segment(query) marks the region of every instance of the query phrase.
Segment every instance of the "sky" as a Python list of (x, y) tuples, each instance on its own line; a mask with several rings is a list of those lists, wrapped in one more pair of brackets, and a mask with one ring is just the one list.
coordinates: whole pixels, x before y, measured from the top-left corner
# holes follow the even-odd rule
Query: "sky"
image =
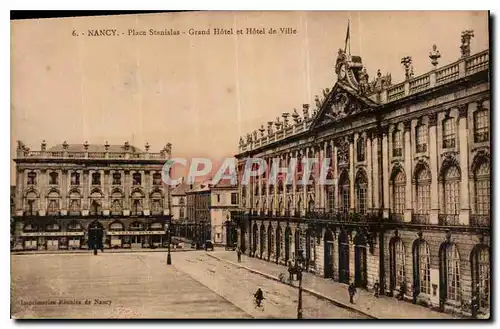
[[(39, 150), (42, 140), (46, 140), (49, 148), (64, 141), (69, 143), (122, 144), (127, 141), (141, 149), (149, 141), (151, 152), (159, 152), (168, 142), (172, 143), (172, 156), (223, 158), (237, 153), (239, 137), (259, 128), (283, 113), (301, 109), (303, 103), (314, 104), (314, 96), (324, 88), (332, 88), (336, 81), (334, 67), (338, 48), (344, 48), (348, 20), (350, 25), (351, 54), (361, 56), (371, 80), (379, 69), (384, 73), (391, 73), (393, 84), (404, 79), (404, 69), (400, 62), (403, 56), (412, 56), (415, 77), (432, 69), (428, 55), (434, 43), (441, 53), (440, 66), (460, 59), (460, 31), (472, 29), (475, 35), (471, 43), (472, 53), (488, 49), (488, 12), (369, 12), (318, 12), (201, 12), (26, 20), (11, 22), (11, 157), (15, 155), (16, 140), (22, 140), (33, 150)], [(294, 35), (236, 35), (189, 35), (189, 29), (200, 30), (222, 28), (235, 30), (248, 28), (291, 28), (297, 31)], [(129, 29), (141, 31), (172, 29), (181, 31), (179, 36), (128, 36)], [(117, 29), (118, 36), (88, 36), (88, 29)]]

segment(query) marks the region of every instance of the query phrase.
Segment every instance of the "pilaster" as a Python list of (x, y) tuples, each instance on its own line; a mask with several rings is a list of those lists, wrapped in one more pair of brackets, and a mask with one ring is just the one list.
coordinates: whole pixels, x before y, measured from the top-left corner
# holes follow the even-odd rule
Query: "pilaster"
[(429, 115), (429, 165), (431, 173), (431, 189), (430, 193), (431, 203), (430, 220), (430, 224), (438, 224), (439, 203), (438, 184), (438, 164), (437, 141), (437, 113), (433, 113)]
[(404, 222), (411, 222), (413, 204), (412, 199), (412, 161), (411, 156), (412, 152), (411, 133), (411, 126), (412, 128), (411, 120), (409, 120), (404, 123), (404, 168), (406, 177), (405, 196), (405, 205)]

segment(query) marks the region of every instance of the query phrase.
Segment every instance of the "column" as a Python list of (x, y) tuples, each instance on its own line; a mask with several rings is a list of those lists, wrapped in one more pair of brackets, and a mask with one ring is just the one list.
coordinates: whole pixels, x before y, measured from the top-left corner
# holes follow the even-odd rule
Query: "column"
[(316, 184), (316, 206), (324, 210), (325, 206), (324, 197), (324, 186), (325, 186), (321, 180), (320, 181), (321, 176), (322, 162), (324, 158), (325, 155), (324, 150), (324, 144), (321, 148), (318, 144), (316, 157), (317, 161), (316, 168), (316, 178), (315, 176)]
[(382, 171), (383, 205), (383, 217), (389, 217), (389, 172), (388, 174), (389, 168), (389, 161), (388, 138), (389, 133), (388, 129), (384, 129), (382, 139)]
[(322, 200), (322, 196), (320, 182), (320, 160), (322, 157), (322, 151), (319, 146), (315, 145), (314, 148), (314, 153), (315, 151), (314, 158), (315, 158), (317, 162), (313, 167), (313, 176), (315, 180), (315, 208), (321, 208), (323, 203)]
[(47, 208), (47, 201), (46, 196), (47, 192), (48, 180), (47, 178), (48, 174), (46, 169), (42, 169), (36, 173), (39, 177), (38, 183), (40, 184), (39, 187), (40, 198), (39, 215), (41, 216), (45, 216)]
[(469, 187), (468, 180), (468, 166), (469, 162), (468, 155), (468, 139), (469, 135), (467, 122), (468, 118), (468, 104), (463, 104), (458, 107), (459, 113), (459, 132), (458, 132), (460, 156), (461, 173), (460, 194), (460, 202), (461, 208), (459, 217), (459, 221), (461, 225), (469, 225), (470, 213)]
[(380, 160), (378, 155), (379, 139), (379, 132), (375, 131), (372, 135), (372, 158), (373, 180), (373, 208), (378, 210), (381, 208), (380, 201), (380, 195), (379, 180), (380, 182), (379, 173), (379, 162)]
[(61, 188), (61, 195), (60, 214), (63, 216), (67, 215), (68, 207), (68, 196), (69, 186), (68, 182), (70, 181), (69, 174), (70, 174), (68, 170), (65, 169), (61, 171), (61, 180), (60, 184)]
[(81, 180), (83, 195), (81, 207), (83, 216), (88, 216), (89, 212), (89, 204), (88, 200), (89, 196), (89, 184), (90, 186), (89, 177), (89, 171), (87, 170), (83, 170)]
[(438, 167), (437, 163), (438, 159), (437, 146), (437, 113), (433, 113), (429, 115), (429, 163), (431, 174), (432, 181), (431, 182), (431, 191), (430, 195), (431, 201), (430, 220), (430, 224), (438, 224), (439, 203), (438, 186)]
[(110, 177), (113, 175), (110, 175), (110, 171), (108, 170), (104, 170), (102, 171), (103, 189), (103, 203), (102, 207), (103, 211), (103, 215), (107, 216), (110, 212), (110, 208), (111, 204), (110, 199)]
[(405, 196), (405, 205), (404, 222), (411, 222), (412, 210), (412, 204), (413, 206), (412, 197), (412, 158), (411, 160), (412, 151), (411, 134), (412, 128), (411, 120), (409, 120), (404, 123), (404, 169), (406, 177)]
[(27, 175), (29, 171), (30, 170), (24, 169), (20, 169), (16, 170), (16, 188), (15, 203), (15, 207), (16, 215), (20, 216), (21, 215), (23, 214), (23, 196), (24, 186), (26, 185)]
[(123, 206), (123, 215), (125, 216), (129, 216), (130, 214), (130, 191), (131, 184), (130, 177), (130, 170), (126, 170), (122, 172), (123, 182), (124, 201)]
[[(297, 190), (297, 183), (296, 185), (297, 179), (297, 171), (296, 169), (298, 164), (296, 162), (296, 165), (293, 172), (292, 189), (292, 209), (296, 210), (297, 200), (297, 194), (296, 196)], [(292, 153), (292, 157), (296, 160), (297, 160), (298, 155), (297, 151), (293, 151)], [(290, 215), (294, 215), (292, 212)]]
[(350, 191), (350, 211), (353, 212), (355, 208), (355, 178), (354, 169), (355, 171), (354, 164), (354, 135), (350, 135), (349, 137), (348, 135), (349, 147), (349, 169)]
[(339, 196), (338, 175), (338, 165), (337, 163), (338, 159), (337, 154), (338, 150), (337, 145), (333, 140), (329, 143), (331, 143), (333, 152), (332, 157), (332, 161), (333, 177), (335, 181), (334, 184), (334, 189), (335, 197), (334, 201), (336, 210), (337, 209), (339, 209), (339, 202), (340, 196)]
[[(303, 198), (301, 214), (304, 215), (308, 208), (308, 185), (310, 184), (305, 184), (303, 187), (302, 194), (303, 192), (302, 198)], [(303, 179), (304, 181), (309, 183), (308, 181), (309, 177), (306, 176), (306, 170), (305, 172), (306, 165), (304, 162), (303, 167)], [(309, 157), (309, 152), (310, 148), (306, 147), (303, 153), (303, 159), (307, 157)], [(308, 176), (312, 173), (307, 173)]]
[(373, 195), (374, 194), (373, 187), (373, 182), (372, 175), (373, 171), (372, 166), (372, 153), (371, 132), (367, 132), (366, 139), (366, 154), (367, 168), (368, 190), (367, 207), (370, 212), (373, 207)]

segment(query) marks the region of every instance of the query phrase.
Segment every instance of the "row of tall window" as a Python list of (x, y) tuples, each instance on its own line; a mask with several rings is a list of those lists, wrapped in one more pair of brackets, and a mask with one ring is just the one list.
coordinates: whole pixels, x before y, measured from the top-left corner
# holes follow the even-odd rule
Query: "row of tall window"
[[(70, 175), (70, 181), (72, 186), (79, 186), (81, 183), (80, 177), (80, 173), (76, 172), (72, 172)], [(59, 174), (56, 172), (49, 172), (49, 185), (59, 185)], [(37, 173), (33, 172), (29, 172), (27, 176), (27, 185), (37, 185)], [(101, 174), (96, 172), (91, 174), (91, 185), (101, 185)], [(112, 178), (112, 185), (122, 185), (122, 173), (113, 173)], [(132, 176), (132, 185), (142, 185), (142, 177), (141, 173), (133, 173)], [(153, 173), (153, 186), (159, 186), (162, 182), (162, 178), (160, 173)]]
[[(143, 200), (136, 199), (132, 201), (130, 210), (132, 215), (138, 215), (142, 214), (143, 208)], [(110, 210), (112, 214), (121, 214), (123, 207), (123, 200), (119, 199), (115, 199), (111, 201)], [(70, 214), (75, 214), (81, 211), (81, 199), (70, 199), (68, 210)], [(47, 211), (49, 215), (58, 213), (60, 210), (59, 200), (54, 199), (48, 200)], [(102, 203), (97, 200), (92, 200), (90, 205), (89, 212), (92, 215), (102, 214)], [(151, 212), (155, 214), (162, 212), (163, 206), (162, 208), (163, 199), (152, 199), (150, 202), (151, 208)], [(26, 210), (30, 213), (34, 211), (34, 202), (30, 200), (32, 202), (28, 202)]]
[[(445, 295), (440, 297), (444, 300), (461, 301), (461, 294), (462, 290), (461, 283), (460, 255), (455, 244), (450, 243), (446, 243), (441, 250), (439, 255), (441, 276), (440, 283), (444, 288), (441, 293)], [(486, 246), (473, 251), (472, 260), (472, 264), (473, 280), (477, 289), (472, 293), (477, 295), (480, 309), (489, 307), (490, 293), (490, 263), (489, 252)], [(430, 250), (426, 241), (421, 239), (416, 241), (413, 247), (414, 285), (419, 293), (431, 296), (430, 259)], [(391, 288), (399, 289), (402, 285), (407, 275), (406, 252), (404, 244), (400, 238), (392, 238), (390, 247)]]

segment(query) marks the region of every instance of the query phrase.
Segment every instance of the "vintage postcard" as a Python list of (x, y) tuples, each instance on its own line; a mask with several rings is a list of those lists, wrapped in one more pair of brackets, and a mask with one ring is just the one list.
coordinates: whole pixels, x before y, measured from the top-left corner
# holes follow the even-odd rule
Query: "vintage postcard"
[(491, 315), (491, 116), (489, 15), (488, 11), (385, 11), (186, 12), (11, 20), (11, 317), (15, 319), (206, 319), (489, 319)]

